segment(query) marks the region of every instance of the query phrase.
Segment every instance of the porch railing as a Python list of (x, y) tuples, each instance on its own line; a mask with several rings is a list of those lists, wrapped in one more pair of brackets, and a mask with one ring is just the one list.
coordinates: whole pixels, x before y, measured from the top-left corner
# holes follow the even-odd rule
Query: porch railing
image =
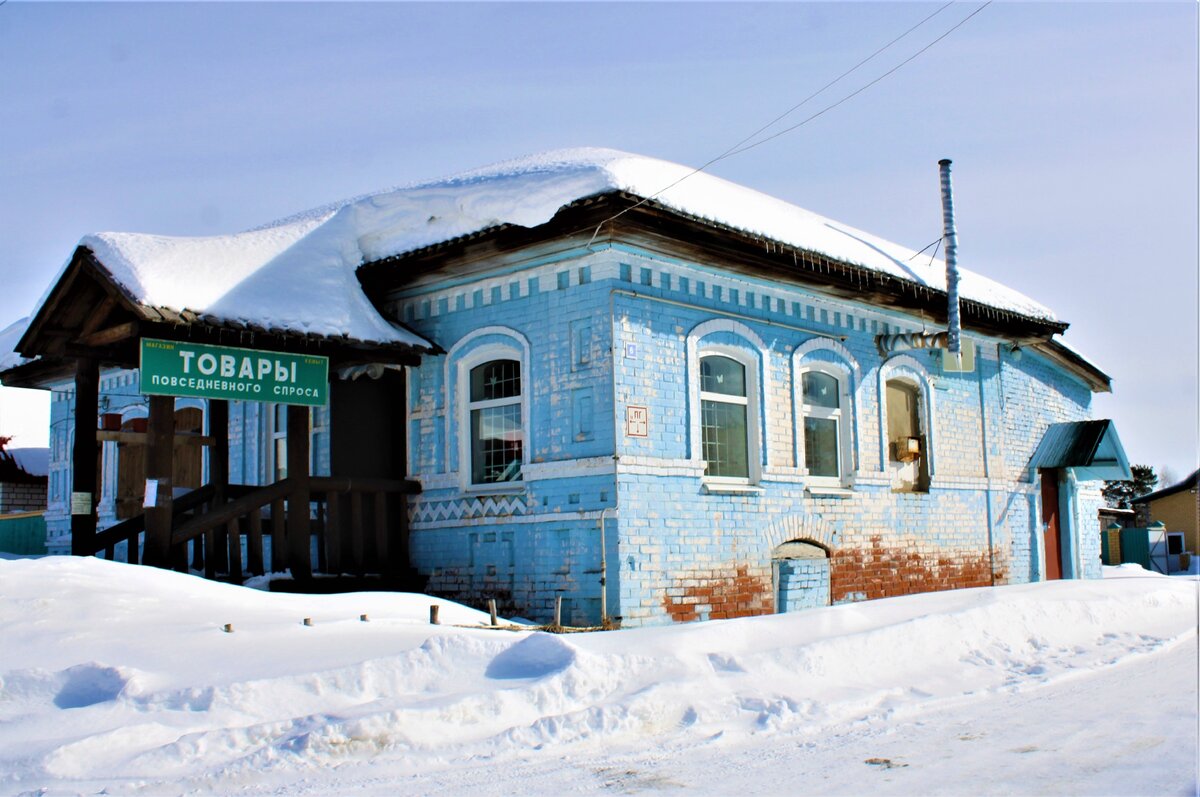
[[(222, 490), (225, 500), (217, 502), (215, 487), (209, 484), (173, 500), (170, 564), (177, 569), (203, 571), (207, 578), (222, 578), (239, 583), (247, 576), (292, 569), (293, 573), (376, 575), (392, 580), (407, 575), (408, 522), (406, 496), (420, 491), (419, 482), (369, 478), (310, 477), (306, 480), (309, 500), (301, 510), (294, 507), (299, 482), (288, 478), (266, 486), (228, 485)], [(141, 514), (96, 534), (91, 550), (113, 560), (117, 544), (127, 542), (127, 561), (137, 563), (139, 544), (145, 531), (145, 518)], [(287, 519), (289, 511), (303, 511), (308, 522), (289, 526)], [(308, 537), (307, 544), (288, 539), (288, 528), (300, 528)]]

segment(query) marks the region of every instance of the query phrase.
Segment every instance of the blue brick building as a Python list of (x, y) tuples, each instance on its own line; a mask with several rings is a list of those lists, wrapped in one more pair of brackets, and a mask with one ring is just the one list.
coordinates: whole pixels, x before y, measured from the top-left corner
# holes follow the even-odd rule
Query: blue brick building
[[(476, 604), (495, 598), (505, 612), (545, 620), (561, 598), (566, 622), (582, 625), (614, 620), (630, 625), (735, 617), (924, 591), (1100, 575), (1099, 539), (1093, 530), (1102, 479), (1120, 477), (1129, 468), (1111, 422), (1090, 420), (1092, 394), (1109, 388), (1109, 378), (1059, 340), (1067, 325), (1038, 303), (967, 271), (962, 280), (963, 356), (951, 355), (934, 334), (947, 322), (947, 290), (941, 264), (913, 266), (909, 250), (702, 173), (661, 194), (684, 167), (602, 149), (550, 154), (347, 204), (354, 223), (337, 234), (357, 248), (355, 271), (362, 291), (382, 317), (429, 343), (384, 412), (400, 425), (406, 478), (421, 485), (406, 509), (408, 561), (429, 592)], [(272, 482), (281, 427), (273, 404), (230, 403), (229, 478), (248, 485)], [(49, 522), (52, 540), (66, 536), (70, 384), (60, 380), (55, 388)], [(329, 473), (339, 434), (376, 416), (339, 416), (336, 391), (328, 407), (310, 413), (311, 473)], [(143, 412), (136, 369), (102, 373), (101, 401), (124, 422)], [(103, 450), (100, 521), (116, 520), (118, 453), (112, 445)]]

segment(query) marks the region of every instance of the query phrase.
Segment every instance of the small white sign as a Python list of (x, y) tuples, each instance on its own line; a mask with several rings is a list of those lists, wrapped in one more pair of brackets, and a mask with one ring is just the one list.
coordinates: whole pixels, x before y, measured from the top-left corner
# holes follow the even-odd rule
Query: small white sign
[(71, 515), (89, 515), (92, 511), (92, 494), (87, 492), (72, 492), (70, 499)]
[(624, 357), (627, 359), (637, 359), (637, 344), (633, 342), (626, 342), (624, 345)]
[(648, 408), (644, 406), (631, 406), (626, 407), (626, 435), (632, 437), (648, 437)]
[(153, 508), (157, 506), (158, 492), (159, 483), (157, 479), (146, 479), (143, 504), (144, 508)]

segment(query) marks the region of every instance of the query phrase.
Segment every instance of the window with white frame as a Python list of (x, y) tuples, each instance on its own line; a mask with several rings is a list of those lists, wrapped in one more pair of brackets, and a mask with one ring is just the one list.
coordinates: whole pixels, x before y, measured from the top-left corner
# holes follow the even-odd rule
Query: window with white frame
[(701, 456), (706, 463), (706, 476), (711, 478), (750, 479), (752, 446), (749, 442), (753, 419), (750, 385), (745, 364), (727, 356), (713, 354), (700, 359)]
[(832, 364), (812, 363), (804, 366), (800, 372), (801, 391), (800, 406), (802, 429), (804, 468), (814, 484), (843, 484), (851, 468), (849, 421), (852, 417), (846, 373)]
[(469, 370), (467, 411), (469, 430), (470, 482), (474, 485), (488, 485), (521, 480), (524, 442), (521, 362), (514, 359), (496, 359), (475, 366)]

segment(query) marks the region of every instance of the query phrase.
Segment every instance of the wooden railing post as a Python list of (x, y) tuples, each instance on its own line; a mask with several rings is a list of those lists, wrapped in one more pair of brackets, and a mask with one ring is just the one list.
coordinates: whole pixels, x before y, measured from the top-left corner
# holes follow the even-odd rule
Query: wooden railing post
[(293, 489), (288, 498), (287, 527), (288, 563), (294, 580), (304, 580), (312, 577), (311, 552), (309, 456), (309, 409), (305, 406), (288, 406), (287, 417), (287, 458), (288, 478), (293, 481)]
[(391, 494), (384, 490), (378, 490), (373, 493), (374, 508), (375, 559), (378, 568), (384, 576), (389, 577), (394, 574), (390, 566), (388, 532), (389, 499)]

